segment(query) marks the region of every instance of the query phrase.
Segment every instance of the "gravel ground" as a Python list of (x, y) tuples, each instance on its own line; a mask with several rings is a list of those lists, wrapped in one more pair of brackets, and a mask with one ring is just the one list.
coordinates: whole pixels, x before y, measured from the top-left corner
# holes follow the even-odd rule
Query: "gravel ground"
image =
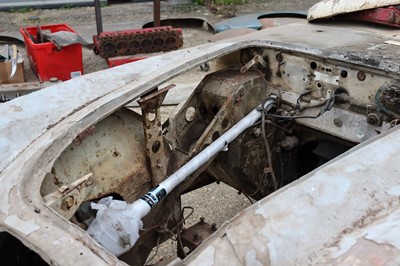
[[(225, 221), (231, 218), (241, 210), (251, 204), (244, 195), (239, 195), (237, 191), (223, 184), (214, 183), (183, 196), (182, 206), (190, 206), (194, 208), (194, 214), (187, 220), (186, 227), (194, 225), (202, 215), (208, 223), (216, 223), (218, 228)], [(161, 18), (174, 17), (201, 17), (212, 23), (222, 20), (225, 9), (233, 10), (236, 16), (261, 12), (285, 10), (306, 10), (318, 1), (314, 0), (301, 0), (287, 1), (271, 0), (261, 1), (249, 0), (243, 5), (224, 7), (218, 7), (213, 10), (216, 14), (201, 6), (181, 6), (173, 5), (167, 2), (161, 2)], [(73, 27), (91, 26), (95, 25), (94, 7), (82, 7), (78, 8), (43, 10), (34, 10), (24, 13), (16, 13), (0, 12), (0, 35), (6, 32), (18, 32), (20, 28), (28, 25), (65, 23)], [(110, 5), (102, 8), (103, 23), (107, 25), (135, 21), (152, 21), (152, 3), (131, 3)], [(166, 264), (175, 258), (176, 243), (172, 241), (167, 241), (161, 245), (154, 257), (149, 263), (155, 263)], [(85, 74), (107, 68), (106, 62), (101, 58), (93, 54), (92, 50), (84, 47), (83, 52)], [(193, 46), (206, 42), (211, 33), (204, 30), (198, 30), (183, 29), (185, 47)], [(35, 81), (37, 77), (29, 70), (28, 63), (25, 63), (27, 81)], [(170, 107), (163, 110), (163, 114), (166, 115), (173, 111), (175, 107)], [(23, 52), (23, 47), (19, 48)]]

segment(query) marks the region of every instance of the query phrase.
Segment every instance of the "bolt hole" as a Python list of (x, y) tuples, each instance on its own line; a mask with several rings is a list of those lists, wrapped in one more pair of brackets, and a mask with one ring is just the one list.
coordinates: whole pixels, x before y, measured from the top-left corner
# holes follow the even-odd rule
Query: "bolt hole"
[(276, 54), (276, 58), (275, 56), (276, 60), (276, 61), (281, 62), (283, 61), (283, 58), (282, 53), (280, 53)]
[(348, 74), (349, 73), (345, 70), (341, 70), (340, 72), (340, 76), (343, 78), (347, 78)]
[(314, 70), (317, 68), (317, 63), (313, 61), (310, 63), (310, 68)]
[(217, 131), (213, 133), (212, 138), (213, 141), (217, 140), (220, 136), (220, 135), (219, 131)]
[(159, 151), (161, 144), (159, 141), (155, 141), (152, 146), (152, 152), (155, 153)]
[(116, 151), (112, 151), (112, 156), (115, 157), (119, 156), (119, 153)]
[(213, 106), (212, 109), (213, 114), (215, 115), (219, 112), (219, 108), (217, 106)]
[(319, 82), (317, 82), (316, 85), (319, 89), (320, 88), (322, 87), (322, 84)]
[(192, 122), (194, 119), (196, 114), (196, 110), (195, 108), (191, 106), (192, 107), (187, 108), (185, 115), (185, 118), (187, 122)]
[(156, 118), (156, 113), (154, 112), (149, 112), (148, 114), (147, 112), (147, 117), (148, 121), (153, 122)]

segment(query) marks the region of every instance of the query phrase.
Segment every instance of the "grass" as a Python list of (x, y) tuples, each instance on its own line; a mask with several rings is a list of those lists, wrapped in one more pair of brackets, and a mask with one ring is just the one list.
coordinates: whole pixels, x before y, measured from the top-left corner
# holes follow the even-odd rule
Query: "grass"
[[(246, 1), (244, 0), (212, 0), (213, 3), (218, 5), (222, 5), (237, 4), (242, 4)], [(204, 0), (193, 0), (193, 4), (198, 5), (204, 5)]]
[(218, 5), (222, 5), (237, 4), (243, 4), (244, 2), (244, 0), (214, 0), (214, 3)]
[(11, 13), (27, 13), (33, 10), (31, 7), (22, 7), (20, 8), (12, 8), (8, 11)]

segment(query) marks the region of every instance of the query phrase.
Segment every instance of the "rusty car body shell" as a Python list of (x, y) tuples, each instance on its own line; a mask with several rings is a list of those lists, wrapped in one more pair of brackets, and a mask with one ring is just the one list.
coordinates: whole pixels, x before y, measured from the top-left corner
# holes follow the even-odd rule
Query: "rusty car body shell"
[[(70, 222), (53, 209), (46, 205), (40, 193), (43, 181), (60, 156), (82, 133), (116, 112), (130, 101), (135, 100), (171, 79), (203, 63), (249, 48), (261, 48), (274, 54), (282, 53), (293, 63), (283, 66), (270, 62), (274, 74), (283, 69), (290, 74), (279, 85), (283, 87), (283, 99), (290, 102), (300, 89), (290, 85), (308, 82), (297, 77), (305, 71), (296, 69), (300, 64), (308, 67), (310, 58), (319, 58), (321, 62), (348, 69), (351, 79), (337, 78), (333, 74), (318, 72), (313, 84), (318, 81), (337, 85), (344, 84), (355, 88), (353, 95), (361, 102), (369, 102), (373, 90), (357, 88), (383, 83), (395, 83), (399, 78), (400, 64), (398, 60), (400, 53), (392, 31), (358, 30), (316, 25), (293, 24), (252, 33), (241, 38), (230, 39), (173, 52), (141, 61), (86, 75), (51, 87), (0, 105), (0, 181), (0, 229), (16, 237), (51, 265), (124, 265), (124, 263), (92, 240), (86, 232)], [(334, 109), (320, 120), (300, 120), (299, 123), (361, 145), (335, 160), (272, 194), (239, 214), (219, 230), (196, 251), (185, 260), (176, 260), (174, 264), (203, 265), (220, 265), (229, 262), (233, 265), (262, 265), (339, 263), (360, 259), (372, 250), (383, 250), (380, 258), (398, 262), (400, 247), (398, 242), (399, 170), (398, 156), (400, 135), (398, 127), (379, 135), (390, 128), (388, 123), (372, 126), (365, 123), (365, 116)], [(142, 179), (136, 180), (133, 200), (152, 187), (144, 168)], [(86, 196), (92, 192), (90, 176), (77, 176), (87, 188)], [(347, 127), (326, 127), (338, 116)], [(357, 70), (366, 72), (367, 84), (357, 79)], [(138, 156), (136, 162), (143, 161), (143, 157)], [(141, 134), (135, 133), (140, 143)], [(145, 147), (140, 152), (146, 154)]]

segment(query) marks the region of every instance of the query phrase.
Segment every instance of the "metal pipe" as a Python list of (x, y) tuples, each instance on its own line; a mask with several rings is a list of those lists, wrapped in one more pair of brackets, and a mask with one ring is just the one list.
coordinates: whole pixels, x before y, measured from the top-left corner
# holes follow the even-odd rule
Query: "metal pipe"
[[(109, 207), (100, 207), (98, 212), (96, 218), (89, 227), (87, 232), (100, 244), (117, 256), (122, 254), (131, 249), (139, 237), (139, 231), (142, 227), (142, 218), (146, 216), (150, 211), (152, 207), (160, 201), (178, 185), (207, 162), (212, 159), (231, 142), (261, 118), (261, 111), (256, 108), (212, 143), (174, 173), (152, 190), (145, 194), (142, 198), (137, 200), (131, 204), (119, 201), (111, 202)], [(263, 107), (264, 111), (270, 111), (275, 105), (276, 101), (276, 97), (272, 96), (259, 107)], [(119, 245), (120, 239), (130, 239), (124, 246)], [(117, 223), (123, 225), (121, 228), (116, 229), (115, 224)]]
[(102, 20), (100, 0), (94, 0), (95, 12), (96, 21), (97, 35), (98, 37), (103, 31), (103, 27)]
[[(178, 185), (194, 172), (210, 160), (222, 150), (227, 147), (227, 145), (235, 139), (242, 133), (261, 118), (261, 112), (256, 108), (212, 143), (190, 160), (173, 174), (160, 183), (157, 187), (147, 193), (140, 199), (134, 202), (133, 205), (136, 210), (140, 209), (140, 218), (142, 218), (150, 212), (151, 208), (167, 195)], [(263, 108), (267, 111), (272, 109), (276, 102), (275, 97), (270, 97), (264, 104)]]
[(154, 27), (158, 27), (161, 26), (160, 17), (160, 0), (155, 0), (153, 1), (154, 15), (154, 21), (153, 25)]

